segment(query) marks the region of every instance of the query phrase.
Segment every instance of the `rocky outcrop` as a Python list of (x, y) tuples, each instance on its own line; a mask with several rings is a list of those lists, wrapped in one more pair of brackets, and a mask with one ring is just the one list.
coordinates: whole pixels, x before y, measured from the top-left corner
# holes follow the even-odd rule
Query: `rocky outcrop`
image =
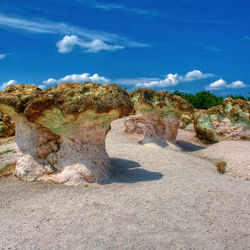
[(6, 115), (0, 112), (0, 138), (4, 138), (12, 136), (16, 135), (15, 134), (15, 125), (12, 121), (10, 117), (11, 116), (6, 116)]
[(223, 105), (216, 106), (206, 110), (195, 112), (194, 119), (194, 125), (196, 136), (202, 140), (212, 143), (217, 142), (218, 138), (233, 139), (250, 139), (250, 106), (248, 102), (243, 100), (237, 99), (228, 98), (224, 100)]
[(151, 114), (146, 115), (139, 114), (125, 118), (125, 122), (126, 132), (130, 134), (139, 135), (140, 139), (143, 144), (150, 143), (155, 143), (161, 146), (166, 146), (168, 141), (175, 142), (179, 126), (179, 122), (178, 118), (174, 115), (169, 115), (166, 117), (161, 117), (157, 115)]
[(110, 165), (110, 161), (105, 149), (105, 137), (110, 128), (110, 122), (129, 113), (134, 109), (126, 91), (115, 85), (101, 85), (87, 82), (83, 84), (77, 83), (63, 83), (57, 86), (44, 91), (32, 85), (12, 85), (0, 93), (0, 107), (4, 112), (9, 114), (16, 124), (16, 139), (19, 157), (16, 167), (16, 172), (19, 177), (24, 180), (51, 180), (56, 182), (74, 185), (83, 182), (91, 182), (100, 181), (109, 177)]
[(218, 137), (217, 136), (211, 120), (209, 115), (208, 115), (206, 110), (199, 110), (194, 113), (194, 128), (196, 137), (198, 137), (202, 142), (210, 144), (210, 143), (214, 143), (218, 141)]
[(179, 126), (179, 119), (184, 123), (188, 123), (186, 119), (181, 120), (184, 115), (189, 116), (193, 116), (193, 107), (189, 103), (178, 96), (173, 95), (166, 91), (158, 92), (154, 90), (148, 89), (139, 89), (130, 93), (130, 98), (134, 106), (137, 115), (126, 118), (125, 122), (126, 132), (132, 134), (140, 135), (142, 139), (142, 143), (150, 143), (152, 142), (162, 146), (166, 146), (168, 141), (175, 142), (176, 137)]

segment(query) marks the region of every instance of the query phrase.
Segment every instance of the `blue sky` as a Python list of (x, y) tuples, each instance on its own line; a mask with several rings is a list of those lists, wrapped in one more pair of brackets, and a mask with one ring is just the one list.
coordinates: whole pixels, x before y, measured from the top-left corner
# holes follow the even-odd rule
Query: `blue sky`
[(85, 0), (0, 0), (0, 88), (2, 89), (11, 84), (20, 83), (35, 84), (44, 88), (50, 87), (64, 81), (94, 81), (102, 83), (116, 83), (131, 90), (140, 87), (161, 90), (177, 90), (195, 93), (202, 90), (210, 90), (218, 95), (241, 94), (247, 96), (250, 91), (250, 2), (246, 0), (212, 0), (208, 1), (196, 0), (129, 0), (123, 1)]

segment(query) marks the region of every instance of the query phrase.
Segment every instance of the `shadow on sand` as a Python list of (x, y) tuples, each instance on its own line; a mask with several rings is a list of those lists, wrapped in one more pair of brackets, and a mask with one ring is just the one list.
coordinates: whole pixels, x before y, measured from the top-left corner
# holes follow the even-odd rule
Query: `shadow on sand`
[(204, 147), (199, 145), (193, 144), (192, 143), (180, 140), (178, 141), (176, 141), (176, 143), (183, 151), (188, 152), (192, 152), (200, 150), (206, 148)]
[(134, 161), (127, 160), (118, 158), (110, 158), (111, 164), (113, 168), (112, 173), (112, 175), (109, 180), (108, 183), (115, 183), (113, 182), (120, 183), (132, 183), (149, 181), (153, 181), (161, 179), (163, 176), (161, 173), (157, 172), (152, 172), (144, 169), (140, 169), (141, 165)]

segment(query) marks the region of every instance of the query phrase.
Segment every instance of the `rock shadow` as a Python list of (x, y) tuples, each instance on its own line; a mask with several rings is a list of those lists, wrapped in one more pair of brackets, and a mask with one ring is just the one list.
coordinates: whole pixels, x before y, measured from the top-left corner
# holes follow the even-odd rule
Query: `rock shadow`
[(153, 181), (161, 179), (163, 176), (161, 173), (157, 172), (153, 172), (140, 168), (141, 166), (140, 164), (134, 161), (124, 159), (116, 158), (110, 158), (112, 169), (113, 167), (112, 174), (112, 175), (109, 180), (108, 183), (115, 183), (113, 182), (120, 183), (132, 183), (149, 181)]
[(192, 152), (197, 151), (202, 149), (206, 149), (204, 148), (206, 147), (198, 145), (188, 142), (180, 140), (176, 141), (176, 143), (183, 151), (188, 152)]

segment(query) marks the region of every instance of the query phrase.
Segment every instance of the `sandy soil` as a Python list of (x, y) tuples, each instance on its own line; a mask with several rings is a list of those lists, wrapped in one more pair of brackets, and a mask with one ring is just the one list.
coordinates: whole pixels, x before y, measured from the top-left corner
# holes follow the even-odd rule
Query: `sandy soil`
[(15, 163), (17, 159), (16, 148), (15, 137), (9, 137), (11, 138), (1, 139), (0, 142), (0, 177), (1, 175), (2, 169), (3, 169), (9, 164), (13, 164)]
[(215, 164), (222, 161), (226, 162), (227, 166), (226, 167), (226, 174), (232, 175), (232, 176), (248, 180), (250, 180), (250, 141), (243, 141), (225, 140), (208, 146), (201, 143), (194, 135), (192, 131), (182, 130), (184, 129), (179, 129), (177, 139), (177, 143), (184, 151), (188, 152), (194, 156), (205, 159)]
[[(191, 154), (174, 150), (170, 147), (163, 149), (157, 146), (148, 147), (138, 144), (136, 138), (123, 134), (122, 119), (114, 122), (112, 131), (107, 136), (107, 150), (114, 168), (113, 175), (109, 183), (102, 185), (95, 184), (87, 186), (73, 187), (44, 183), (34, 183), (22, 182), (12, 177), (0, 178), (0, 248), (23, 249), (249, 249), (250, 243), (250, 210), (249, 201), (250, 187), (248, 181), (226, 175), (218, 174), (214, 165), (208, 161), (195, 157)], [(183, 143), (186, 148), (194, 152), (200, 146)]]

